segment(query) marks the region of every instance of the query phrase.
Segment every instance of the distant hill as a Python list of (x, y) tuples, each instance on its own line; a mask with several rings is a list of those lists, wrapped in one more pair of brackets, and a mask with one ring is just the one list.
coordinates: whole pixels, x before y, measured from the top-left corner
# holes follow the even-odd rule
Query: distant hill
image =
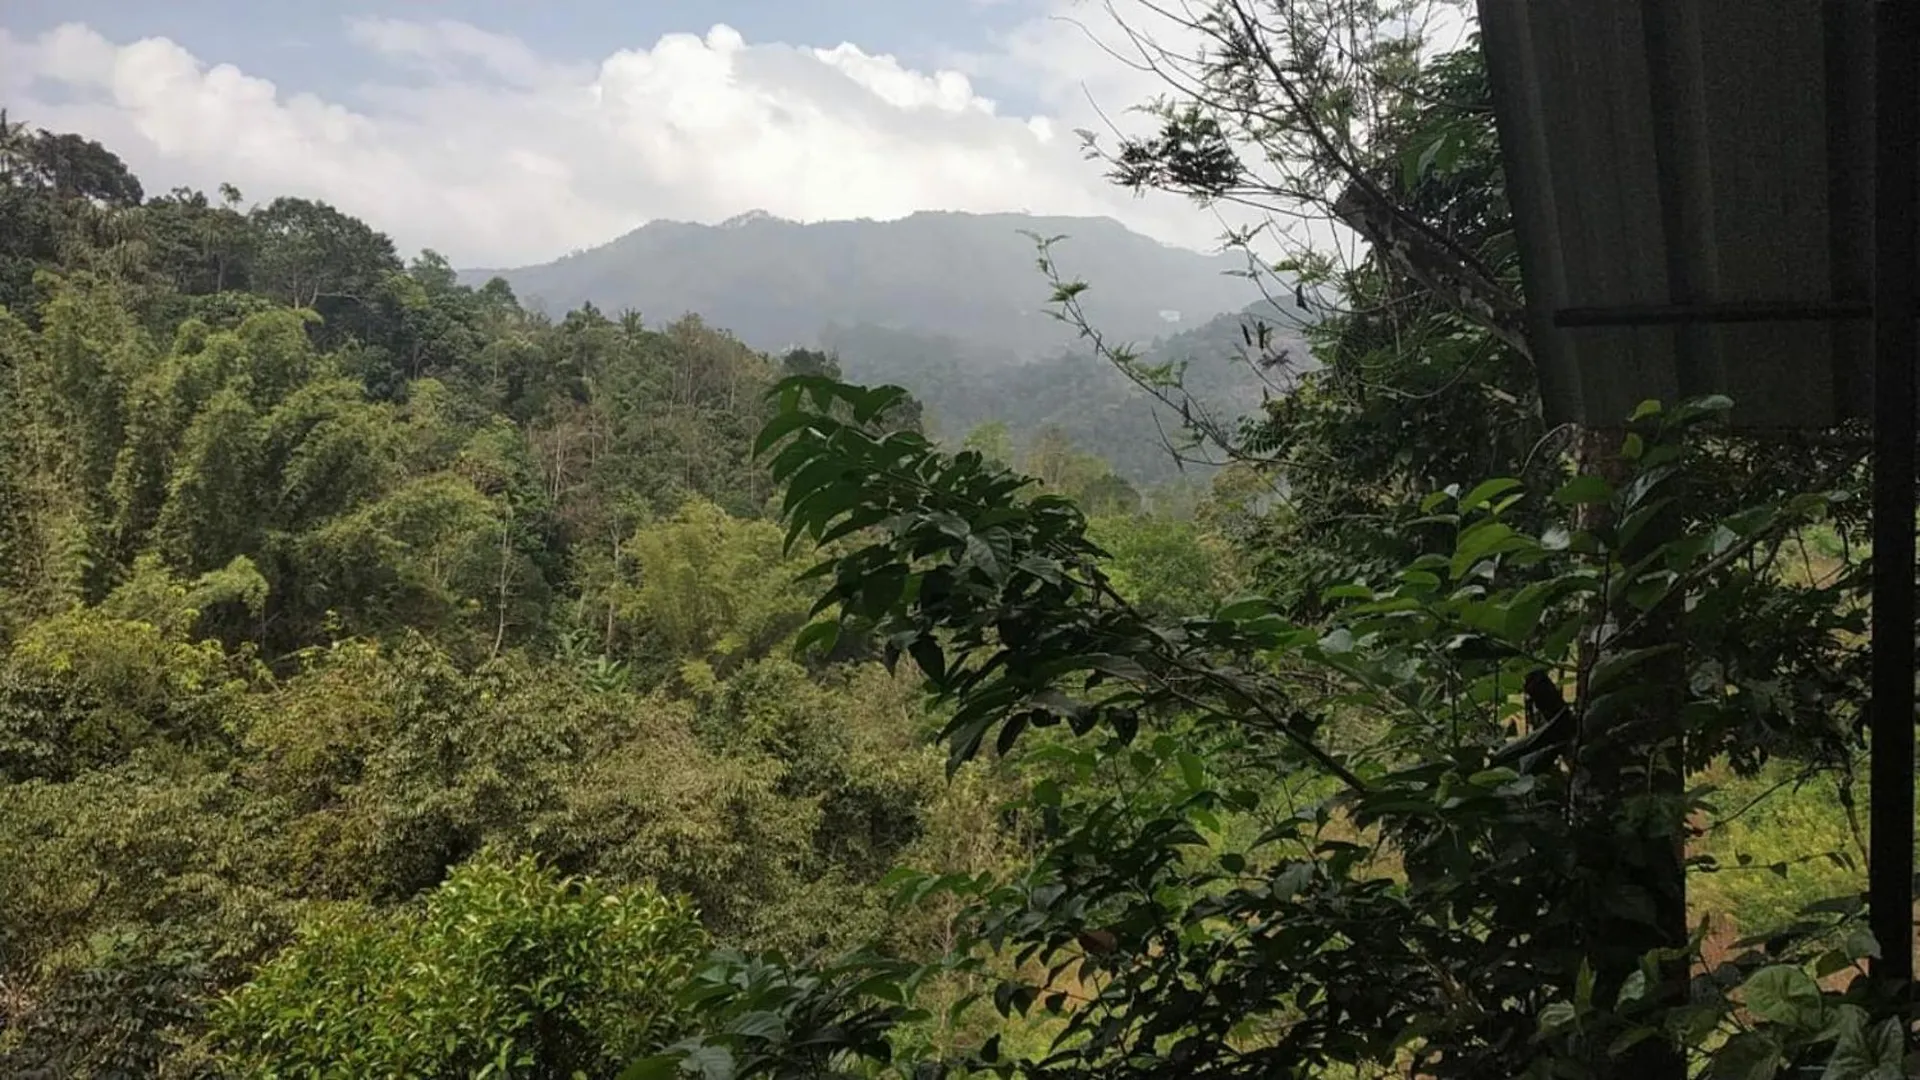
[[(921, 398), (939, 434), (957, 440), (982, 422), (1003, 421), (1018, 446), (1049, 427), (1059, 429), (1135, 483), (1155, 484), (1181, 475), (1162, 443), (1162, 429), (1177, 435), (1180, 420), (1086, 348), (1071, 328), (1053, 317), (1032, 234), (1064, 237), (1052, 250), (1060, 275), (1089, 282), (1080, 303), (1107, 340), (1142, 345), (1149, 362), (1191, 361), (1188, 384), (1209, 408), (1233, 417), (1256, 411), (1263, 393), (1291, 380), (1286, 371), (1257, 372), (1235, 354), (1243, 349), (1241, 326), (1255, 316), (1282, 320), (1246, 277), (1244, 256), (1203, 254), (1162, 244), (1109, 219), (928, 211), (885, 223), (867, 220), (799, 224), (752, 211), (716, 226), (656, 221), (607, 244), (542, 265), (518, 269), (461, 271), (462, 280), (477, 284), (498, 274), (523, 301), (557, 314), (589, 301), (610, 314), (632, 308), (656, 326), (690, 311), (759, 349), (776, 352), (795, 346), (820, 347), (838, 355), (843, 372), (854, 381), (899, 383)], [(1299, 339), (1282, 334), (1276, 344), (1305, 360)]]
[(1048, 285), (1036, 266), (1035, 243), (1022, 232), (1065, 237), (1053, 251), (1063, 275), (1089, 281), (1084, 306), (1106, 333), (1142, 340), (1201, 326), (1218, 313), (1240, 310), (1257, 296), (1239, 255), (1208, 255), (1159, 243), (1109, 219), (926, 211), (893, 221), (856, 220), (798, 224), (755, 211), (714, 226), (657, 220), (601, 246), (534, 267), (461, 271), (461, 280), (477, 284), (496, 274), (506, 279), (521, 299), (557, 314), (589, 301), (610, 313), (635, 308), (651, 323), (663, 323), (690, 311), (764, 351), (822, 344), (829, 327), (868, 326), (960, 341), (974, 354), (1011, 360), (1038, 359), (1071, 344), (1072, 334), (1048, 314)]
[[(1023, 445), (1047, 427), (1065, 432), (1078, 447), (1102, 455), (1116, 471), (1139, 485), (1173, 481), (1183, 474), (1162, 440), (1182, 436), (1180, 417), (1084, 347), (1026, 363), (958, 340), (865, 325), (828, 328), (822, 344), (838, 356), (844, 374), (855, 382), (898, 382), (923, 401), (937, 436), (957, 442), (976, 426), (996, 420), (1005, 423), (1016, 444)], [(1183, 384), (1210, 413), (1228, 422), (1258, 412), (1264, 395), (1285, 391), (1300, 374), (1316, 366), (1299, 334), (1289, 329), (1290, 315), (1263, 301), (1240, 311), (1216, 316), (1198, 327), (1142, 344), (1138, 350), (1146, 364), (1187, 363)], [(1259, 369), (1241, 329), (1259, 320), (1273, 328), (1264, 353), (1286, 361)]]

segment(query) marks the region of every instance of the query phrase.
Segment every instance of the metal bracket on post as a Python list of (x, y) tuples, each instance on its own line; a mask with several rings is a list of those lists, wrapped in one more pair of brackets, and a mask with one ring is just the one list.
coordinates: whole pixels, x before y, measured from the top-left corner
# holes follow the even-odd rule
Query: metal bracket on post
[(1915, 676), (1915, 468), (1916, 362), (1920, 360), (1920, 305), (1915, 304), (1916, 263), (1920, 260), (1920, 95), (1920, 6), (1914, 0), (1876, 0), (1874, 40), (1875, 213), (1874, 240), (1874, 435), (1871, 734), (1870, 924), (1882, 954), (1871, 965), (1876, 982), (1893, 994), (1906, 1021), (1912, 1020), (1913, 941)]

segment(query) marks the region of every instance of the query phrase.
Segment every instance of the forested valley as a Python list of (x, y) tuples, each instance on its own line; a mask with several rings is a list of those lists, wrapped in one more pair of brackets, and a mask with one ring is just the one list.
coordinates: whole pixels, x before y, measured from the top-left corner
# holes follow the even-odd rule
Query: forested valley
[[(878, 881), (898, 864), (985, 872), (1018, 858), (1021, 831), (1002, 822), (1011, 778), (986, 767), (947, 780), (917, 688), (858, 645), (799, 661), (789, 648), (819, 590), (793, 580), (812, 560), (784, 550), (776, 487), (751, 452), (776, 378), (835, 370), (823, 353), (759, 354), (693, 316), (662, 326), (585, 307), (554, 321), (525, 312), (501, 282), (465, 288), (431, 251), (404, 263), (382, 233), (321, 203), (285, 198), (245, 210), (236, 191), (151, 196), (106, 147), (10, 121), (4, 150), (0, 458), (0, 702), (0, 898), (8, 1075), (184, 1075), (229, 1052), (240, 1074), (465, 1075), (526, 1044), (600, 1076), (672, 1031), (665, 1002), (709, 944), (819, 952), (881, 938), (924, 953), (951, 932), (940, 914), (889, 915)], [(1226, 589), (1229, 557), (1191, 521), (1144, 513), (1138, 491), (1058, 437), (1035, 446), (1027, 464), (1092, 507), (1144, 602), (1197, 611)], [(513, 975), (491, 951), (519, 939), (558, 980), (557, 999), (595, 1012), (550, 1032), (521, 1028)], [(907, 400), (885, 422), (915, 431), (920, 409)], [(987, 428), (974, 441), (1011, 456), (1003, 433)], [(461, 919), (502, 917), (465, 941)]]
[[(1166, 443), (1217, 463), (1162, 489), (1135, 482), (1058, 430), (1017, 445), (985, 414), (952, 431), (902, 388), (856, 386), (830, 351), (760, 352), (696, 315), (529, 310), (502, 279), (477, 284), (321, 201), (217, 189), (148, 194), (110, 147), (9, 115), (0, 126), (0, 1075), (24, 1077), (1389, 1077), (1666, 1077), (1903, 1076), (1901, 1032), (1858, 972), (1878, 947), (1862, 925), (1867, 471), (1856, 432), (1761, 444), (1720, 429), (1729, 401), (1651, 402), (1607, 431), (1549, 429), (1512, 335), (1393, 257), (1290, 261), (1280, 309), (1345, 298), (1283, 332), (1313, 356), (1247, 419), (1206, 417), (1185, 370), (1129, 352), (1079, 306), (1101, 283), (1058, 276), (1042, 245), (1031, 288), (1107, 364), (1187, 424)], [(1423, 58), (1376, 23), (1364, 67), (1297, 82), (1229, 51), (1202, 73), (1242, 93), (1325, 95), (1294, 122), (1331, 125), (1361, 95), (1374, 122), (1306, 143), (1249, 115), (1166, 106), (1158, 135), (1110, 151), (1115, 182), (1210, 199), (1247, 188), (1251, 161), (1364, 184), (1514, 286), (1511, 228), (1478, 49)], [(1272, 334), (1250, 314), (1239, 340), (1199, 339), (1260, 367)], [(1677, 915), (1690, 937), (1668, 950), (1645, 947)]]

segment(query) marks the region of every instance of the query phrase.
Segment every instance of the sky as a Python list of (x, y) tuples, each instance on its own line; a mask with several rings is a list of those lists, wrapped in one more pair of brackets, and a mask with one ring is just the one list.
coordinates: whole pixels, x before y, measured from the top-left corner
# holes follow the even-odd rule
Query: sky
[(1140, 130), (1146, 119), (1128, 111), (1166, 87), (1108, 50), (1125, 50), (1121, 23), (1162, 31), (1136, 0), (662, 0), (249, 0), (0, 0), (0, 99), (15, 120), (98, 139), (126, 160), (151, 192), (234, 183), (251, 203), (287, 194), (323, 199), (391, 234), (405, 252), (431, 247), (466, 267), (524, 265), (604, 242), (655, 218), (716, 222), (754, 208), (799, 221), (895, 217), (926, 209), (1112, 216), (1164, 242), (1211, 249), (1227, 223), (1184, 199), (1119, 190), (1084, 155), (1075, 128)]

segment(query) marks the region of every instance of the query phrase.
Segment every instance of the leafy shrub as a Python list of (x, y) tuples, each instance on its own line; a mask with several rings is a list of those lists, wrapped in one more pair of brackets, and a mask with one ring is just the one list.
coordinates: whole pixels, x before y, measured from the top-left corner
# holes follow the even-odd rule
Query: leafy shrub
[(706, 937), (685, 902), (645, 890), (614, 891), (538, 868), (531, 859), (507, 860), (486, 854), (457, 870), (419, 906), (383, 916), (354, 911), (308, 926), (295, 944), (214, 1009), (214, 1029), (227, 1063), (237, 1074), (256, 1077), (335, 1077), (602, 1076), (678, 1034), (682, 1019), (674, 998), (706, 947)]

